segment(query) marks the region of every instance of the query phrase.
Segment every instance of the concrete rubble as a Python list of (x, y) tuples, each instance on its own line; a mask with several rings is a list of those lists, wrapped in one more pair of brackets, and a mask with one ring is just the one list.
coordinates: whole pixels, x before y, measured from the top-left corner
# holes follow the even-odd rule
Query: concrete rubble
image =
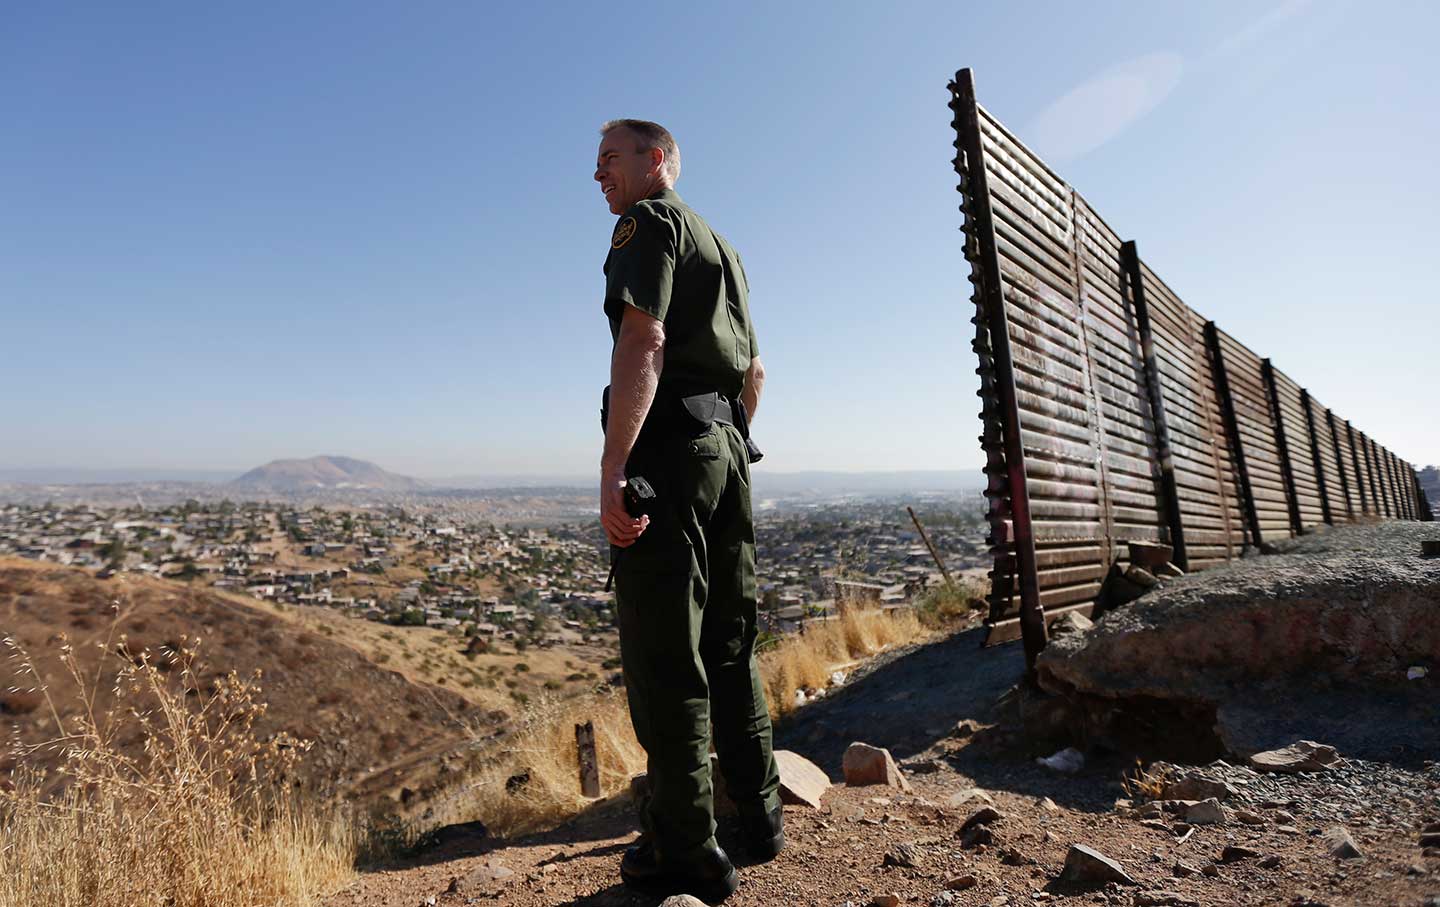
[(1433, 675), (1407, 681), (1412, 666), (1440, 664), (1440, 620), (1435, 619), (1435, 602), (1440, 599), (1440, 560), (1418, 557), (1418, 537), (1433, 531), (1424, 523), (1393, 522), (1346, 526), (1280, 543), (1276, 554), (1248, 557), (1197, 573), (1163, 580), (1132, 603), (1109, 607), (1089, 630), (1068, 615), (1036, 663), (1039, 688), (1064, 702), (1072, 739), (1106, 742), (1138, 752), (1148, 740), (1160, 749), (1152, 755), (1196, 764), (1227, 754), (1248, 757), (1308, 740), (1322, 741), (1351, 757), (1382, 758), (1397, 747), (1440, 752), (1440, 686)]

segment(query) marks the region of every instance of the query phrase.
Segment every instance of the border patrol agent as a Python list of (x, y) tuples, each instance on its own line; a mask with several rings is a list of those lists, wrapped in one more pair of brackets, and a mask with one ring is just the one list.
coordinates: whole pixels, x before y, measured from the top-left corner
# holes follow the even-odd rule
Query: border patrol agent
[[(737, 805), (745, 848), (756, 861), (773, 858), (785, 844), (768, 710), (754, 655), (757, 607), (749, 463), (760, 455), (749, 438), (748, 419), (758, 404), (764, 377), (748, 307), (748, 287), (739, 256), (673, 189), (681, 159), (670, 132), (650, 121), (616, 120), (603, 126), (595, 176), (617, 221), (607, 253), (605, 307), (614, 343), (610, 383), (601, 416), (606, 432), (602, 461), (601, 520), (612, 548), (623, 667), (633, 727), (648, 756), (649, 801), (641, 806), (642, 839), (622, 859), (621, 874), (626, 884), (654, 895), (688, 893), (717, 904), (739, 885), (735, 869), (715, 839), (709, 751), (711, 730), (729, 795)], [(644, 477), (655, 494), (642, 513), (626, 503), (627, 478)]]

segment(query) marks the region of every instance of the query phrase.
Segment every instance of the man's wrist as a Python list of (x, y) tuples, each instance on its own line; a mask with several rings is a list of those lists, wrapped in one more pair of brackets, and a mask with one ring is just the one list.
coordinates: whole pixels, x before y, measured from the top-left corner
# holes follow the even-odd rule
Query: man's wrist
[(617, 461), (606, 458), (601, 460), (601, 474), (602, 478), (611, 478), (617, 476), (623, 478), (625, 469), (626, 461), (623, 459)]

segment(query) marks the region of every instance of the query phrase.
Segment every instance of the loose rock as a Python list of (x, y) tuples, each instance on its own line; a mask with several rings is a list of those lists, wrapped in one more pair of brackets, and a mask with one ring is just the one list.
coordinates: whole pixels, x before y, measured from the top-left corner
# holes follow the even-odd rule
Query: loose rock
[(1197, 773), (1192, 773), (1174, 782), (1164, 785), (1163, 796), (1167, 799), (1196, 800), (1216, 799), (1223, 800), (1236, 796), (1237, 792), (1233, 786), (1223, 781), (1213, 779)]
[(978, 810), (965, 820), (960, 827), (960, 831), (963, 832), (977, 825), (988, 825), (1003, 819), (1003, 814), (992, 806), (986, 806)]
[(921, 860), (918, 850), (910, 843), (900, 843), (884, 854), (882, 865), (909, 868), (915, 868)]
[(901, 899), (896, 895), (890, 894), (875, 895), (871, 902), (872, 907), (898, 907)]
[(996, 837), (988, 825), (975, 825), (957, 832), (961, 840), (961, 848), (969, 849), (984, 845), (986, 846), (993, 845)]
[(782, 803), (807, 806), (813, 809), (820, 809), (822, 796), (830, 789), (831, 782), (824, 770), (799, 754), (786, 750), (776, 750), (774, 754), (780, 775), (780, 795)]
[(1271, 869), (1279, 868), (1283, 861), (1280, 856), (1271, 854), (1262, 859), (1259, 864), (1262, 868)]
[(1200, 870), (1183, 862), (1177, 861), (1172, 869), (1172, 875), (1178, 878), (1187, 878), (1199, 874)]
[(1222, 851), (1219, 862), (1224, 863), (1229, 863), (1252, 859), (1259, 856), (1259, 852), (1251, 848), (1239, 845), (1227, 845)]
[(1118, 862), (1093, 849), (1083, 845), (1072, 844), (1067, 854), (1064, 867), (1060, 876), (1062, 881), (1102, 884), (1110, 882), (1127, 885), (1137, 884), (1125, 871)]
[(1358, 859), (1363, 858), (1363, 854), (1347, 829), (1341, 826), (1334, 826), (1327, 830), (1323, 836), (1332, 856), (1341, 859)]
[(959, 807), (973, 800), (979, 800), (992, 805), (994, 801), (987, 791), (979, 788), (969, 788), (951, 795), (947, 800), (948, 806)]
[(682, 894), (672, 896), (667, 898), (661, 903), (660, 907), (706, 907), (703, 901), (693, 896), (686, 894)]
[(978, 884), (978, 878), (972, 874), (967, 874), (949, 878), (944, 884), (945, 888), (950, 891), (959, 891), (966, 890), (973, 887)]
[(910, 785), (900, 772), (893, 757), (888, 750), (861, 742), (852, 742), (843, 755), (843, 770), (847, 786), (886, 785), (909, 791)]
[(1140, 892), (1135, 895), (1134, 901), (1135, 907), (1198, 907), (1198, 902), (1184, 897), (1174, 892), (1162, 891), (1155, 891), (1151, 892)]
[(463, 875), (452, 878), (446, 893), (462, 895), (468, 897), (496, 896), (515, 875), (514, 871), (497, 862), (488, 859)]
[(1283, 748), (1254, 754), (1250, 758), (1251, 765), (1262, 771), (1290, 773), (1324, 771), (1334, 766), (1340, 759), (1338, 752), (1332, 747), (1311, 741), (1302, 740)]
[(1224, 809), (1216, 798), (1211, 798), (1198, 802), (1184, 811), (1185, 822), (1195, 825), (1226, 824), (1226, 815)]

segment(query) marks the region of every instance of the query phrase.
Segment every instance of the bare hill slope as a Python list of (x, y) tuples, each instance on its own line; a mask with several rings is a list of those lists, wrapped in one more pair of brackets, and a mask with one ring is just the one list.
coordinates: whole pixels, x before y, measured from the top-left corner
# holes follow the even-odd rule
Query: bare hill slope
[[(422, 797), (468, 756), (472, 738), (495, 730), (507, 717), (441, 687), (420, 683), (378, 665), (359, 650), (265, 611), (269, 606), (165, 581), (128, 577), (102, 581), (81, 570), (15, 559), (0, 559), (0, 635), (12, 637), (28, 652), (63, 720), (80, 708), (76, 686), (60, 662), (60, 645), (70, 643), (82, 674), (95, 682), (97, 713), (111, 704), (110, 689), (119, 664), (114, 654), (122, 644), (130, 651), (172, 652), (201, 638), (195, 674), (202, 689), (232, 670), (245, 677), (257, 668), (267, 712), (256, 726), (262, 736), (285, 732), (315, 744), (300, 766), (300, 783), (314, 793), (383, 806), (406, 787)], [(25, 691), (36, 685), (17, 658), (0, 659), (0, 734), (33, 743), (55, 738), (58, 732), (44, 695)], [(13, 768), (13, 756), (0, 752), (0, 780)], [(139, 747), (138, 732), (132, 732), (123, 744)]]

